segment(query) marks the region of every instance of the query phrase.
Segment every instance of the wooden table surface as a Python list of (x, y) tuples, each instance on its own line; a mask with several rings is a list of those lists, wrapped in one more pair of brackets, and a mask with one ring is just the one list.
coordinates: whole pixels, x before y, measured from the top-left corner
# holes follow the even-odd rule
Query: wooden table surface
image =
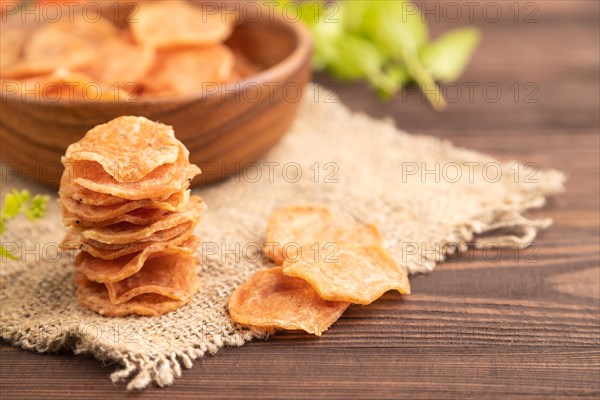
[[(439, 398), (486, 397), (600, 397), (599, 115), (599, 1), (520, 1), (516, 16), (514, 1), (473, 2), (475, 23), (483, 29), (484, 41), (460, 83), (446, 90), (452, 99), (447, 112), (435, 113), (414, 93), (383, 104), (362, 85), (337, 86), (338, 95), (353, 109), (379, 117), (393, 117), (398, 126), (411, 132), (433, 135), (503, 159), (516, 159), (562, 170), (568, 175), (565, 193), (531, 215), (554, 218), (555, 225), (538, 236), (534, 248), (520, 252), (504, 249), (499, 255), (470, 250), (454, 261), (440, 264), (432, 274), (412, 278), (413, 295), (403, 300), (391, 293), (368, 307), (352, 306), (329, 332), (319, 339), (296, 333), (285, 333), (235, 349), (223, 349), (215, 356), (200, 360), (168, 389), (151, 388), (129, 396), (137, 398), (192, 397), (218, 398), (243, 396), (264, 398), (375, 397)], [(107, 378), (116, 365), (105, 365), (91, 358), (64, 352), (57, 355), (35, 354), (2, 344), (0, 351), (0, 397), (4, 399), (42, 397), (104, 398), (126, 395), (124, 384), (114, 385)], [(456, 1), (463, 11), (463, 22), (452, 23), (455, 13), (443, 3), (427, 1), (434, 33), (468, 22), (468, 4)], [(504, 13), (499, 21), (494, 21), (498, 5)], [(316, 77), (321, 84), (331, 81), (326, 75)], [(436, 3), (441, 21), (435, 24)]]

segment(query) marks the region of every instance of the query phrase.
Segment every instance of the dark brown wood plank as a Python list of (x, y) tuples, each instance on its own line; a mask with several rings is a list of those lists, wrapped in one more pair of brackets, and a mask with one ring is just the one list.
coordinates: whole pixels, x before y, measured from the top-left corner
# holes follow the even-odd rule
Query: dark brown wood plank
[[(370, 398), (515, 398), (581, 397), (597, 399), (600, 395), (600, 196), (599, 47), (599, 4), (596, 0), (562, 1), (538, 1), (537, 23), (516, 23), (508, 16), (493, 24), (478, 17), (475, 22), (484, 31), (484, 42), (461, 82), (497, 83), (506, 91), (496, 104), (479, 97), (472, 102), (463, 96), (442, 113), (433, 113), (416, 92), (383, 104), (362, 84), (338, 85), (336, 91), (349, 108), (378, 117), (391, 117), (406, 131), (437, 136), (472, 149), (482, 151), (504, 160), (514, 159), (564, 171), (568, 177), (565, 194), (550, 200), (545, 209), (530, 212), (533, 216), (553, 217), (556, 225), (540, 233), (532, 250), (502, 250), (501, 255), (472, 249), (438, 266), (434, 273), (411, 279), (414, 294), (403, 299), (390, 293), (369, 307), (352, 306), (332, 329), (318, 339), (295, 333), (285, 333), (235, 349), (224, 349), (215, 356), (201, 360), (169, 389), (152, 388), (132, 396), (144, 398), (211, 398), (238, 397), (271, 398)], [(0, 346), (0, 398), (100, 398), (124, 396), (124, 384), (112, 385), (107, 377), (116, 367), (65, 351), (57, 355), (38, 355), (4, 345)], [(522, 87), (530, 82), (538, 86), (537, 103), (515, 102), (509, 87), (516, 82)], [(454, 24), (447, 21), (432, 24), (434, 34), (467, 22), (463, 20)], [(498, 1), (505, 14), (512, 1)], [(316, 76), (323, 85), (332, 81), (327, 75)], [(438, 1), (425, 1), (433, 7)]]

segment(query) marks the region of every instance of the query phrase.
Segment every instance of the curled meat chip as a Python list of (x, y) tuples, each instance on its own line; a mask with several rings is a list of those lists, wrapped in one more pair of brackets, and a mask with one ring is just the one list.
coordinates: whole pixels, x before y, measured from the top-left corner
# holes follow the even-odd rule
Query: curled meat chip
[[(95, 161), (117, 182), (138, 182), (162, 165), (175, 163), (183, 146), (175, 137), (171, 126), (153, 122), (143, 117), (123, 116), (114, 119), (104, 124), (98, 125), (87, 132), (83, 138), (68, 147), (64, 156), (63, 161), (67, 163), (77, 161)], [(100, 171), (87, 171), (88, 177), (92, 174), (101, 176)], [(184, 156), (187, 162), (187, 155), (184, 151)]]
[[(163, 201), (148, 199), (137, 200), (108, 206), (94, 206), (80, 203), (63, 194), (61, 188), (60, 198), (64, 217), (72, 217), (85, 220), (90, 223), (101, 223), (112, 220), (123, 215), (142, 208), (151, 208), (156, 210), (171, 211), (175, 211), (186, 206), (189, 201), (189, 191), (176, 192), (167, 199)], [(65, 223), (66, 224), (71, 220), (66, 220)]]
[(228, 305), (229, 312), (232, 320), (240, 324), (251, 328), (270, 331), (281, 329), (288, 330), (303, 330), (309, 333), (319, 336), (331, 326), (343, 313), (350, 303), (324, 300), (318, 294), (308, 283), (301, 279), (284, 276), (281, 267), (276, 267), (259, 271), (235, 290), (230, 299)]
[(98, 168), (99, 164), (87, 161), (82, 161), (71, 163), (66, 162), (65, 167), (74, 173), (72, 182), (89, 190), (131, 200), (137, 200), (161, 197), (187, 189), (192, 178), (200, 173), (199, 167), (189, 164), (188, 160), (180, 155), (177, 162), (160, 166), (147, 175), (140, 181), (122, 183), (118, 182), (102, 169)]
[(11, 15), (2, 15), (2, 21), (0, 27), (2, 33), (0, 36), (0, 77), (4, 77), (5, 70), (18, 62), (21, 56), (22, 50), (30, 35), (37, 26), (27, 21), (22, 21), (22, 16), (17, 14)]
[(358, 246), (342, 245), (333, 251), (306, 247), (302, 248), (299, 259), (295, 261), (286, 260), (283, 265), (283, 275), (299, 278), (309, 283), (318, 293), (321, 298), (332, 301), (344, 301), (359, 304), (370, 304), (386, 292), (390, 290), (396, 290), (402, 294), (410, 294), (410, 286), (406, 270), (396, 264), (392, 258), (379, 246)]
[(112, 304), (122, 304), (137, 296), (145, 294), (156, 294), (180, 301), (185, 301), (200, 287), (197, 271), (198, 259), (194, 256), (183, 254), (170, 254), (147, 259), (142, 268), (136, 273), (122, 280), (115, 282), (109, 282), (105, 284)]
[[(69, 171), (65, 171), (61, 176), (60, 187), (60, 194), (71, 198), (79, 203), (94, 206), (107, 206), (129, 202), (130, 200), (108, 194), (94, 192), (70, 181), (72, 177)], [(170, 194), (152, 198), (156, 202), (164, 202), (174, 194)], [(189, 192), (183, 195), (186, 202), (189, 197)]]
[[(184, 301), (176, 300), (157, 294), (152, 293), (140, 295), (123, 304), (112, 304), (109, 297), (108, 292), (104, 284), (93, 282), (89, 280), (81, 274), (75, 274), (75, 280), (77, 287), (77, 295), (81, 304), (103, 316), (116, 317), (120, 317), (134, 314), (145, 316), (159, 316), (181, 308), (190, 301), (193, 297), (192, 295)], [(191, 291), (195, 293), (199, 290), (200, 282), (198, 281), (198, 286)]]
[(162, 48), (215, 45), (224, 41), (231, 33), (233, 26), (232, 21), (220, 13), (206, 7), (196, 7), (183, 0), (142, 2), (134, 17), (136, 22), (131, 24), (131, 28), (134, 38), (140, 43), (157, 48)]
[(104, 100), (128, 100), (127, 94), (119, 89), (101, 85), (89, 76), (81, 72), (74, 72), (63, 68), (54, 70), (51, 74), (38, 76), (19, 80), (2, 80), (2, 91), (8, 96), (19, 96), (22, 98), (33, 95), (37, 95), (37, 98), (54, 102), (63, 100), (68, 101), (82, 100), (93, 102)]
[(120, 37), (106, 39), (97, 45), (96, 51), (95, 62), (88, 64), (81, 69), (96, 81), (110, 87), (115, 85), (132, 94), (134, 94), (141, 90), (141, 86), (139, 83), (146, 75), (154, 62), (155, 56), (155, 50), (147, 46), (138, 46)]
[(120, 281), (140, 271), (147, 260), (169, 254), (192, 254), (198, 245), (199, 241), (196, 237), (191, 236), (182, 243), (173, 245), (168, 242), (154, 242), (145, 248), (140, 252), (128, 255), (111, 260), (105, 260), (94, 257), (88, 253), (83, 252), (78, 255), (75, 261), (75, 266), (77, 270), (81, 272), (90, 280), (103, 283)]
[(167, 50), (158, 53), (156, 63), (143, 83), (144, 87), (149, 93), (162, 95), (171, 94), (200, 93), (206, 90), (207, 86), (227, 81), (232, 74), (234, 63), (234, 55), (225, 45), (216, 45), (209, 47), (203, 47)]
[(321, 205), (300, 205), (282, 208), (273, 212), (268, 223), (267, 231), (263, 250), (268, 257), (278, 265), (282, 265), (285, 259), (295, 259), (297, 251), (301, 246), (305, 245), (348, 242), (360, 245), (380, 245), (382, 240), (379, 232), (375, 225), (363, 225), (343, 223), (340, 217), (333, 214), (327, 206)]
[(110, 22), (102, 18), (91, 24), (78, 14), (77, 18), (63, 18), (56, 22), (43, 24), (32, 32), (23, 47), (23, 58), (2, 71), (3, 77), (16, 78), (23, 78), (31, 76), (48, 74), (57, 69), (64, 68), (72, 70), (83, 66), (93, 61), (95, 54), (94, 44), (108, 37), (118, 35), (118, 29)]
[(63, 209), (63, 222), (65, 226), (78, 226), (82, 228), (98, 228), (123, 222), (125, 222), (136, 225), (149, 225), (155, 223), (165, 215), (168, 211), (158, 208), (140, 208), (107, 220), (100, 222), (91, 222), (81, 218)]
[(126, 244), (146, 239), (156, 233), (162, 231), (169, 229), (187, 222), (191, 222), (195, 224), (199, 222), (202, 212), (205, 208), (204, 201), (198, 196), (192, 196), (187, 204), (182, 209), (172, 213), (167, 214), (152, 225), (144, 226), (138, 226), (128, 223), (120, 223), (110, 226), (94, 229), (87, 229), (81, 232), (81, 236), (85, 239), (108, 244)]
[(298, 247), (305, 244), (317, 242), (322, 235), (332, 224), (333, 216), (328, 207), (319, 205), (306, 205), (304, 206), (291, 206), (275, 210), (270, 217), (267, 228), (264, 250), (265, 254), (278, 265), (282, 264), (287, 254), (287, 248)]
[(155, 243), (161, 243), (165, 246), (176, 246), (182, 243), (192, 235), (194, 226), (193, 222), (188, 222), (166, 230), (157, 232), (144, 240), (126, 244), (107, 244), (85, 239), (81, 236), (81, 231), (76, 229), (70, 229), (61, 244), (61, 248), (67, 250), (81, 250), (91, 255), (91, 256), (105, 260), (113, 260), (128, 255), (142, 251), (147, 247)]
[(71, 171), (66, 169), (61, 176), (59, 194), (62, 197), (68, 197), (76, 201), (81, 204), (96, 206), (107, 206), (126, 203), (130, 200), (112, 195), (94, 192), (79, 185), (72, 182), (73, 176)]

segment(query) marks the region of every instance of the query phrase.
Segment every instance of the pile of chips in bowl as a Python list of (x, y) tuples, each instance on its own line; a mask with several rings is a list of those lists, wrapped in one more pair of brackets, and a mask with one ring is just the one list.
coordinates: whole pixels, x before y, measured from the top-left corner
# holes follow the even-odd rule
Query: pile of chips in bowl
[[(50, 19), (43, 3), (37, 8), (25, 2), (20, 9), (4, 11), (0, 41), (0, 80), (4, 94), (30, 96), (36, 93), (41, 100), (131, 101), (144, 97), (202, 93), (208, 84), (220, 84), (237, 81), (254, 73), (261, 69), (239, 53), (235, 53), (223, 43), (232, 33), (235, 17), (182, 0), (164, 0), (160, 1), (113, 2), (94, 3), (95, 8), (87, 7), (85, 2), (59, 7), (60, 2), (53, 5), (57, 9)], [(127, 11), (122, 25), (115, 24), (114, 15), (118, 10)]]
[(69, 146), (62, 160), (65, 167), (61, 180), (59, 195), (64, 224), (70, 228), (61, 244), (64, 249), (82, 250), (75, 258), (75, 277), (80, 303), (105, 316), (122, 316), (132, 314), (152, 316), (159, 315), (175, 310), (190, 301), (200, 288), (200, 281), (197, 274), (199, 260), (194, 254), (200, 243), (193, 231), (206, 207), (200, 196), (190, 196), (189, 184), (192, 178), (201, 172), (198, 167), (189, 163), (189, 152), (181, 142), (177, 140), (171, 127), (139, 117), (124, 116), (93, 128), (80, 140)]

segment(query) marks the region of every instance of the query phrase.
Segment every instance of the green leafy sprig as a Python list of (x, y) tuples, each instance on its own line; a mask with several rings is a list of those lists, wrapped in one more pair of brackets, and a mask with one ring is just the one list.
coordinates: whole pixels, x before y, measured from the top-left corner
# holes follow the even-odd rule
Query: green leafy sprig
[[(6, 228), (6, 222), (17, 217), (19, 214), (23, 214), (32, 222), (43, 217), (47, 209), (47, 204), (50, 197), (38, 194), (32, 197), (27, 189), (19, 191), (14, 189), (5, 195), (4, 203), (0, 212), (0, 235), (4, 235)], [(17, 260), (18, 258), (7, 250), (3, 245), (0, 245), (0, 258), (7, 259)]]
[(370, 0), (345, 0), (334, 3), (316, 0), (303, 1), (297, 3), (290, 0), (279, 0), (279, 6), (285, 9), (287, 17), (291, 15), (305, 23), (313, 34), (315, 50), (313, 60), (315, 69), (328, 71), (339, 79), (350, 81), (365, 80), (385, 98), (393, 96), (407, 84), (414, 83), (420, 87), (430, 104), (437, 110), (445, 108), (446, 103), (435, 82), (447, 83), (456, 80), (463, 72), (480, 40), (480, 31), (473, 27), (463, 27), (449, 32), (434, 41), (430, 40), (429, 31), (422, 14), (412, 2), (407, 0), (384, 1)]

